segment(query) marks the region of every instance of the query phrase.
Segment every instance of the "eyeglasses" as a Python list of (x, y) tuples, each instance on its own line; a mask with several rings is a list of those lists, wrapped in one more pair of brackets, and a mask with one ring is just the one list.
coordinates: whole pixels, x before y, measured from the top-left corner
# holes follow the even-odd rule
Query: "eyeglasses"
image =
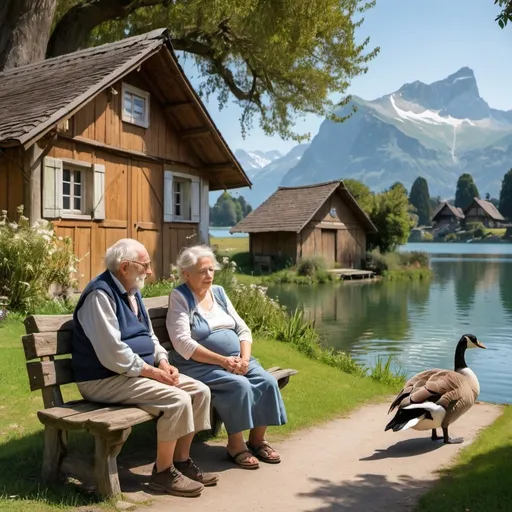
[(124, 261), (137, 264), (143, 267), (146, 272), (151, 269), (152, 261), (144, 263), (134, 260), (124, 260)]

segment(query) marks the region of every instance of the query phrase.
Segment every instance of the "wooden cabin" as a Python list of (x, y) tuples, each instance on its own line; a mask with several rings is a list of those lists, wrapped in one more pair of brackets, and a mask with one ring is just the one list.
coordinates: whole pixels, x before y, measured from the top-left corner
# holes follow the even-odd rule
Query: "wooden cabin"
[(251, 256), (269, 256), (275, 260), (288, 258), (294, 264), (305, 258), (321, 256), (329, 267), (335, 264), (343, 268), (360, 268), (367, 249), (367, 234), (377, 232), (375, 227), (341, 180), (298, 187), (281, 187), (263, 203), (229, 231), (249, 233)]
[(456, 207), (446, 202), (442, 202), (437, 208), (432, 217), (432, 226), (435, 231), (452, 231), (460, 227), (464, 219), (464, 214), (461, 208)]
[(250, 182), (189, 82), (173, 51), (167, 29), (159, 29), (143, 35), (80, 51), (0, 73), (0, 210), (7, 210), (10, 218), (15, 220), (17, 207), (23, 204), (31, 223), (44, 218), (53, 223), (58, 235), (68, 235), (73, 239), (76, 255), (81, 258), (78, 269), (79, 289), (103, 269), (103, 258), (106, 248), (122, 237), (136, 238), (146, 246), (152, 259), (156, 278), (165, 276), (182, 246), (208, 242), (209, 218), (209, 191), (249, 186)]
[(500, 228), (506, 221), (502, 215), (492, 203), (478, 198), (474, 198), (471, 204), (464, 210), (465, 222), (466, 228), (469, 224), (482, 223), (487, 228)]

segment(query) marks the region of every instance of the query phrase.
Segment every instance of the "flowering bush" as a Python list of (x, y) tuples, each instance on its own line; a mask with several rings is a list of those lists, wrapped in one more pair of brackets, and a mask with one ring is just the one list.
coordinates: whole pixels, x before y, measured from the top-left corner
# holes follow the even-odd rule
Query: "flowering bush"
[(44, 220), (36, 222), (32, 227), (23, 213), (23, 206), (19, 206), (18, 211), (18, 222), (9, 222), (6, 211), (2, 211), (0, 217), (0, 295), (7, 296), (9, 309), (24, 312), (28, 312), (47, 297), (50, 285), (56, 283), (66, 287), (74, 286), (75, 281), (71, 274), (76, 272), (77, 259), (74, 254), (71, 238), (67, 237), (57, 237), (51, 224)]

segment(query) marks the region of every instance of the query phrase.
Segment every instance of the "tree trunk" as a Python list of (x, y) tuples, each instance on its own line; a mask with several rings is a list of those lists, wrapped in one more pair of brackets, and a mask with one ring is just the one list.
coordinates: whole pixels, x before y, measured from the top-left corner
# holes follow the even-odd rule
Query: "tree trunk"
[(58, 0), (0, 0), (0, 71), (40, 61), (45, 59), (46, 48), (49, 40), (52, 22)]

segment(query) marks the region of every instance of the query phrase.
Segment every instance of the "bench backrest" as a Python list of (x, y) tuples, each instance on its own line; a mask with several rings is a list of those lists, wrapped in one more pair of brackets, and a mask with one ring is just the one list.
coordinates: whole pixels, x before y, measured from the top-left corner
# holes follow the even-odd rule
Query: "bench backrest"
[[(71, 335), (74, 323), (71, 315), (30, 315), (24, 321), (26, 335), (22, 336), (22, 342), (24, 349), (31, 392), (41, 389), (45, 408), (62, 405), (63, 401), (60, 386), (74, 382), (70, 356), (71, 348)], [(168, 296), (149, 298), (144, 299), (154, 331), (160, 342), (168, 351), (172, 347), (166, 327), (166, 320), (168, 305)], [(57, 359), (56, 356), (64, 356)]]

